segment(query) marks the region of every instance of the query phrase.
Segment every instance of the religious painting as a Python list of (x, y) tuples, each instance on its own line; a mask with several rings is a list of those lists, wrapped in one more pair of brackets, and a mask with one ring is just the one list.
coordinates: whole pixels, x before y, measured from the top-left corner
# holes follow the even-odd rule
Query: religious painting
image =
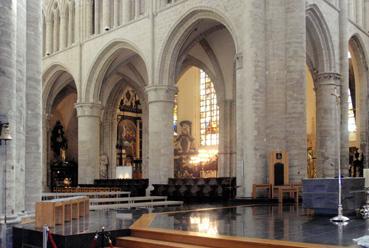
[(125, 156), (125, 157), (130, 159), (132, 160), (137, 157), (137, 153), (136, 149), (137, 145), (137, 127), (135, 123), (131, 120), (127, 119), (123, 119), (118, 122), (117, 142), (120, 147), (121, 146), (122, 150), (124, 150)]

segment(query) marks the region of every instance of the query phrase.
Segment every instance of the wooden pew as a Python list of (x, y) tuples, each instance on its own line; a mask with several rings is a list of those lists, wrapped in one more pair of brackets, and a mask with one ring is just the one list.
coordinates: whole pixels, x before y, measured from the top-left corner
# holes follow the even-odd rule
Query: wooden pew
[(37, 202), (36, 205), (36, 215), (35, 217), (36, 221), (35, 226), (40, 229), (44, 225), (48, 225), (49, 227), (53, 227), (58, 224), (64, 224), (65, 221), (71, 221), (72, 219), (76, 219), (87, 216), (89, 213), (89, 198), (86, 196), (77, 196), (73, 197), (63, 198)]

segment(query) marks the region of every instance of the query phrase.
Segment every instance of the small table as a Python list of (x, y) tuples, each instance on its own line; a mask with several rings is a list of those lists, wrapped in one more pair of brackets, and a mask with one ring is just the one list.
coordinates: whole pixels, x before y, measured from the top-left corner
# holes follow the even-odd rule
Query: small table
[(256, 197), (256, 190), (259, 189), (267, 189), (268, 191), (268, 198), (271, 199), (272, 197), (272, 185), (270, 184), (253, 184), (252, 198), (255, 199)]
[(296, 203), (298, 203), (299, 195), (300, 188), (297, 186), (291, 186), (287, 185), (289, 186), (278, 186), (278, 202), (282, 204), (283, 204), (283, 194), (286, 193), (293, 194), (293, 196), (295, 200)]

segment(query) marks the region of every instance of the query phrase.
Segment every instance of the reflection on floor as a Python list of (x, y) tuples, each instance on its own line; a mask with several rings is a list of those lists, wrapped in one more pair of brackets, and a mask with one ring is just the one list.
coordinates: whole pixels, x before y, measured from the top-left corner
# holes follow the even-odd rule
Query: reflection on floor
[[(327, 245), (338, 245), (346, 247), (356, 247), (353, 239), (369, 234), (369, 221), (353, 217), (347, 226), (336, 226), (329, 221), (329, 217), (321, 216), (313, 216), (310, 212), (295, 205), (287, 205), (281, 206), (274, 204), (235, 206), (229, 203), (211, 204), (186, 205), (182, 207), (176, 207), (148, 209), (138, 209), (111, 211), (91, 211), (89, 218), (68, 222), (64, 225), (59, 225), (51, 230), (54, 235), (59, 247), (89, 247), (95, 232), (101, 230), (102, 225), (112, 234), (113, 238), (130, 235), (131, 231), (129, 227), (134, 223), (134, 227), (143, 219), (142, 215), (150, 216), (145, 224), (149, 230), (180, 231), (202, 233), (210, 236), (219, 235), (246, 238), (254, 238), (272, 240), (280, 240), (304, 243), (312, 243), (321, 244), (323, 248)], [(42, 237), (41, 230), (34, 227), (33, 223), (18, 225), (13, 229), (13, 237), (14, 247), (41, 247)]]
[(206, 233), (212, 235), (217, 234), (222, 235), (244, 237), (291, 241), (296, 242), (346, 246), (351, 247), (356, 247), (352, 239), (365, 235), (369, 235), (369, 220), (363, 220), (358, 218), (354, 218), (345, 226), (337, 226), (329, 221), (329, 217), (323, 216), (319, 217), (311, 215), (311, 212), (303, 209), (295, 205), (287, 206), (243, 206), (217, 209), (202, 211), (191, 211), (156, 215), (149, 228), (156, 228)]

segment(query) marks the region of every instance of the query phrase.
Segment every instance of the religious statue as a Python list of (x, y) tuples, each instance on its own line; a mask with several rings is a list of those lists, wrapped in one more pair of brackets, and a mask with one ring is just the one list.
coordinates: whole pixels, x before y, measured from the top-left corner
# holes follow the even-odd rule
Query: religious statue
[(100, 179), (107, 179), (108, 177), (108, 170), (109, 162), (108, 158), (106, 154), (101, 154), (100, 157), (100, 167), (99, 169)]
[(65, 153), (68, 147), (67, 139), (64, 136), (64, 129), (60, 121), (58, 120), (52, 130), (51, 137), (51, 147), (54, 153), (54, 157), (59, 160), (65, 161)]

